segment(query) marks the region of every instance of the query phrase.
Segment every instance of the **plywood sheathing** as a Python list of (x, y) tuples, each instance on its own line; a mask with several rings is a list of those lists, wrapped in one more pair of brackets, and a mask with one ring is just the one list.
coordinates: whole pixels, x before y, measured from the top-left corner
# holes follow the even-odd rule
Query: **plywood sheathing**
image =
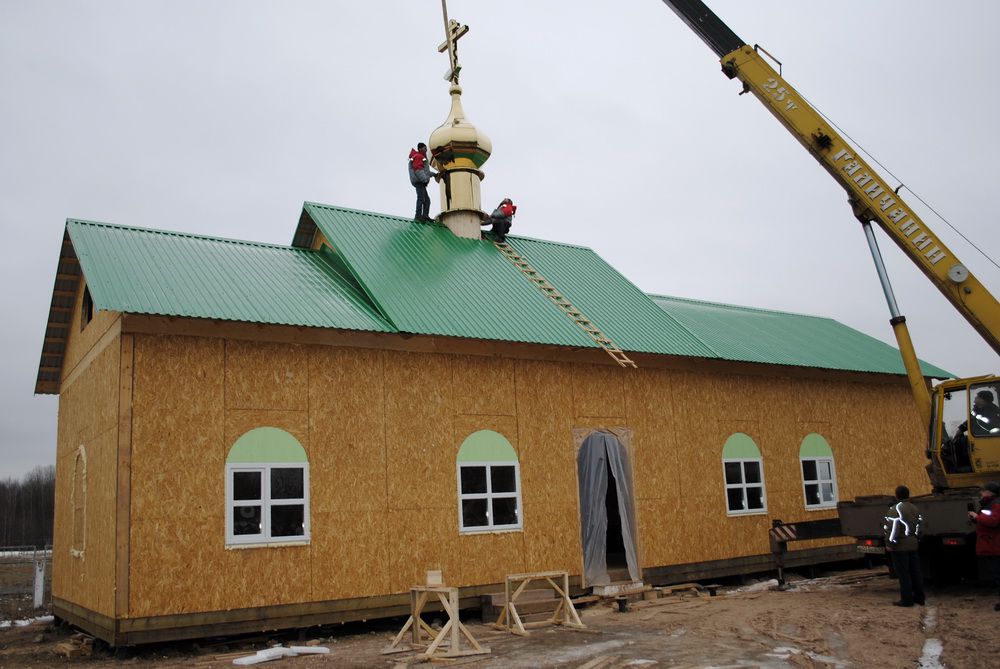
[[(232, 599), (229, 588), (235, 581), (233, 571), (225, 569), (224, 484), (225, 439), (224, 434), (224, 340), (169, 336), (141, 335), (135, 336), (132, 441), (132, 487), (130, 611), (134, 617), (225, 608)], [(253, 575), (256, 582), (265, 582), (270, 573)], [(276, 589), (271, 599), (282, 597)]]
[(312, 527), (312, 559), (310, 567), (313, 599), (319, 600), (385, 594), (391, 590), (386, 569), (391, 541), (388, 532), (388, 500), (386, 468), (384, 364), (382, 352), (324, 347), (309, 347), (309, 412)]
[(130, 552), (131, 492), (131, 454), (134, 353), (134, 335), (126, 334), (120, 337), (120, 355), (118, 399), (118, 434), (116, 476), (116, 523), (115, 592), (115, 609), (117, 617), (127, 617), (129, 612)]
[[(820, 517), (802, 509), (798, 446), (809, 431), (823, 433), (835, 451), (842, 498), (889, 485), (886, 474), (847, 460), (865, 455), (841, 447), (849, 441), (871, 444), (875, 434), (894, 452), (915, 451), (904, 470), (909, 484), (922, 480), (920, 456), (898, 423), (885, 423), (886, 403), (904, 417), (912, 413), (906, 386), (756, 377), (667, 369), (618, 370), (603, 365), (293, 344), (269, 344), (211, 338), (136, 335), (131, 616), (158, 615), (406, 592), (429, 569), (442, 569), (450, 586), (498, 582), (509, 572), (557, 569), (580, 573), (581, 558), (573, 427), (627, 427), (633, 430), (632, 450), (641, 563), (646, 567), (766, 553), (766, 531), (773, 516), (790, 520)], [(243, 431), (266, 425), (288, 430), (306, 447), (310, 460), (312, 543), (307, 547), (224, 549), (224, 459), (229, 447)], [(462, 440), (477, 429), (493, 429), (506, 436), (520, 456), (524, 531), (476, 535), (459, 535), (455, 457)], [(761, 516), (727, 517), (722, 482), (721, 447), (733, 430), (750, 433), (764, 454), (769, 513)], [(872, 405), (860, 415), (883, 423), (862, 425), (856, 418), (860, 401)]]
[(81, 328), (81, 314), (85, 283), (82, 276), (78, 283), (71, 321), (69, 325), (69, 333), (62, 365), (61, 379), (65, 381), (69, 375), (73, 373), (79, 364), (95, 346), (108, 330), (120, 322), (121, 312), (103, 311), (94, 311), (93, 318), (85, 327)]
[[(113, 616), (115, 608), (116, 470), (118, 446), (118, 390), (120, 355), (120, 339), (116, 336), (106, 340), (99, 336), (95, 341), (102, 341), (103, 349), (94, 350), (86, 367), (61, 389), (59, 411), (60, 423), (57, 437), (55, 533), (53, 543), (53, 594), (105, 615)], [(84, 515), (85, 546), (82, 557), (70, 555), (73, 523), (71, 492), (77, 452), (81, 446), (85, 449), (87, 462)], [(81, 351), (81, 357), (89, 355), (91, 351)]]
[(246, 342), (227, 340), (225, 365), (226, 375), (226, 409), (307, 410), (308, 396), (308, 350), (305, 346), (262, 342)]
[(525, 527), (525, 571), (562, 570), (579, 574), (581, 567), (580, 533), (576, 467), (572, 429), (574, 425), (574, 383), (585, 371), (568, 364), (552, 362), (518, 361), (516, 367), (519, 449)]

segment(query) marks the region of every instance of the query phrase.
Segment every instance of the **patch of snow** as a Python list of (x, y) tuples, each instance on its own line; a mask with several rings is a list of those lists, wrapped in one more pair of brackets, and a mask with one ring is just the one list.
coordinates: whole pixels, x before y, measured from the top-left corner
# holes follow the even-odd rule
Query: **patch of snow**
[(941, 641), (935, 638), (929, 638), (925, 640), (921, 657), (918, 661), (918, 665), (919, 669), (944, 669), (944, 665), (941, 662), (940, 658), (943, 651), (943, 645)]
[(768, 580), (759, 582), (727, 592), (727, 596), (732, 594), (741, 593), (750, 593), (767, 591), (778, 587), (779, 583), (777, 579), (770, 579)]
[(45, 616), (41, 616), (30, 619), (8, 620), (0, 621), (0, 628), (19, 627), (23, 627), (35, 623), (50, 623), (54, 621), (54, 616), (48, 615)]

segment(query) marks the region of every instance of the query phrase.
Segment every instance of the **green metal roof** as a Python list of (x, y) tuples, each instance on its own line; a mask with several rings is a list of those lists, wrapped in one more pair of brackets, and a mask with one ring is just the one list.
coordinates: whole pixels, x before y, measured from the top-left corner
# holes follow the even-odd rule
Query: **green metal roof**
[(136, 313), (385, 332), (395, 332), (394, 328), (374, 311), (362, 294), (332, 268), (320, 253), (294, 248), (74, 220), (69, 220), (66, 227), (97, 309)]
[[(655, 302), (709, 345), (721, 358), (760, 363), (895, 374), (905, 374), (899, 351), (888, 344), (828, 318), (757, 309), (667, 296), (651, 295)], [(952, 378), (952, 374), (932, 364), (920, 361), (925, 377)]]
[[(415, 224), (413, 220), (306, 202), (304, 210), (334, 248), (375, 305), (402, 332), (595, 348), (596, 344), (489, 242), (457, 237), (440, 224)], [(507, 241), (618, 346), (628, 351), (715, 358), (714, 352), (590, 249), (511, 236)]]
[[(58, 278), (71, 275), (77, 258), (97, 309), (136, 313), (383, 332), (399, 332), (592, 348), (597, 345), (490, 243), (458, 238), (441, 225), (306, 202), (292, 247), (232, 240), (74, 220), (67, 221), (56, 289), (65, 291)], [(897, 349), (830, 319), (655, 295), (646, 295), (588, 248), (511, 236), (508, 243), (625, 351), (892, 374), (905, 374)], [(58, 376), (54, 376), (62, 355), (43, 349), (37, 392), (58, 392)], [(330, 241), (334, 250), (308, 248), (317, 229)], [(926, 376), (951, 377), (944, 369), (922, 362)], [(63, 327), (56, 312), (50, 315), (50, 328)]]

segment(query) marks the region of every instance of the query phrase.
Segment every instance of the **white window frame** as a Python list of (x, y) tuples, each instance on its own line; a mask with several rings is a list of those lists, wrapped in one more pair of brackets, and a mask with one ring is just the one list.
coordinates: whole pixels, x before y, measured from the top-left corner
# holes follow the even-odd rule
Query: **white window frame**
[[(810, 456), (806, 457), (800, 457), (800, 472), (803, 483), (803, 490), (805, 509), (810, 510), (827, 509), (836, 508), (839, 496), (834, 458), (831, 456)], [(807, 461), (812, 461), (816, 463), (817, 467), (817, 476), (819, 476), (820, 466), (821, 461), (830, 463), (831, 480), (822, 479), (806, 480), (803, 465), (801, 464)], [(817, 485), (819, 489), (820, 501), (817, 505), (808, 503), (808, 496), (806, 492), (806, 485)], [(831, 482), (833, 491), (833, 501), (823, 501), (822, 496), (822, 484)]]
[[(456, 476), (458, 499), (458, 512), (459, 530), (461, 534), (470, 534), (496, 532), (514, 532), (523, 530), (523, 509), (521, 493), (520, 468), (518, 460), (509, 461), (485, 461), (481, 462), (465, 461), (456, 463)], [(517, 523), (512, 525), (494, 525), (491, 517), (492, 499), (515, 498), (516, 502)], [(462, 509), (462, 502), (468, 499), (486, 499), (488, 524), (483, 526), (475, 526), (465, 527)], [(486, 477), (487, 493), (472, 493), (462, 494), (462, 468), (486, 467)], [(514, 493), (506, 492), (492, 493), (492, 484), (491, 467), (514, 467), (515, 489)]]
[[(724, 488), (724, 502), (728, 516), (758, 515), (767, 514), (767, 498), (763, 458), (723, 458), (722, 463), (722, 468)], [(750, 487), (760, 487), (763, 507), (758, 509), (730, 510), (729, 505), (728, 490), (733, 489), (742, 489), (744, 504), (749, 500), (745, 490)], [(725, 466), (730, 463), (740, 463), (742, 482), (737, 484), (728, 484), (726, 476)], [(747, 484), (744, 463), (758, 463), (760, 471), (760, 483)]]
[[(259, 546), (302, 545), (310, 542), (310, 507), (309, 464), (305, 462), (283, 463), (226, 463), (226, 505), (225, 510), (226, 546)], [(235, 535), (233, 525), (234, 507), (252, 505), (259, 500), (233, 500), (233, 475), (238, 472), (261, 472), (261, 500), (260, 498), (262, 533), (253, 535)], [(304, 520), (303, 527), (304, 535), (285, 537), (271, 537), (271, 508), (275, 506), (290, 506), (303, 505)], [(271, 470), (276, 468), (285, 469), (299, 468), (303, 470), (303, 498), (271, 500)]]

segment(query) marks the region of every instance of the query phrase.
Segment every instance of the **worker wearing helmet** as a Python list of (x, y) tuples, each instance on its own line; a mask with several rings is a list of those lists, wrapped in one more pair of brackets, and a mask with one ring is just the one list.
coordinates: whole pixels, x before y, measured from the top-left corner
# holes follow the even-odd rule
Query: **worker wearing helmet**
[(506, 241), (506, 236), (511, 227), (513, 217), (516, 213), (517, 209), (510, 198), (504, 198), (488, 219), (482, 224), (492, 223), (491, 231), (494, 241), (502, 243)]
[[(1000, 593), (1000, 483), (994, 482), (988, 482), (983, 485), (980, 491), (980, 512), (968, 511), (969, 518), (975, 524), (976, 538), (976, 554), (988, 561), (994, 585)], [(994, 610), (1000, 611), (1000, 603), (994, 604)]]

